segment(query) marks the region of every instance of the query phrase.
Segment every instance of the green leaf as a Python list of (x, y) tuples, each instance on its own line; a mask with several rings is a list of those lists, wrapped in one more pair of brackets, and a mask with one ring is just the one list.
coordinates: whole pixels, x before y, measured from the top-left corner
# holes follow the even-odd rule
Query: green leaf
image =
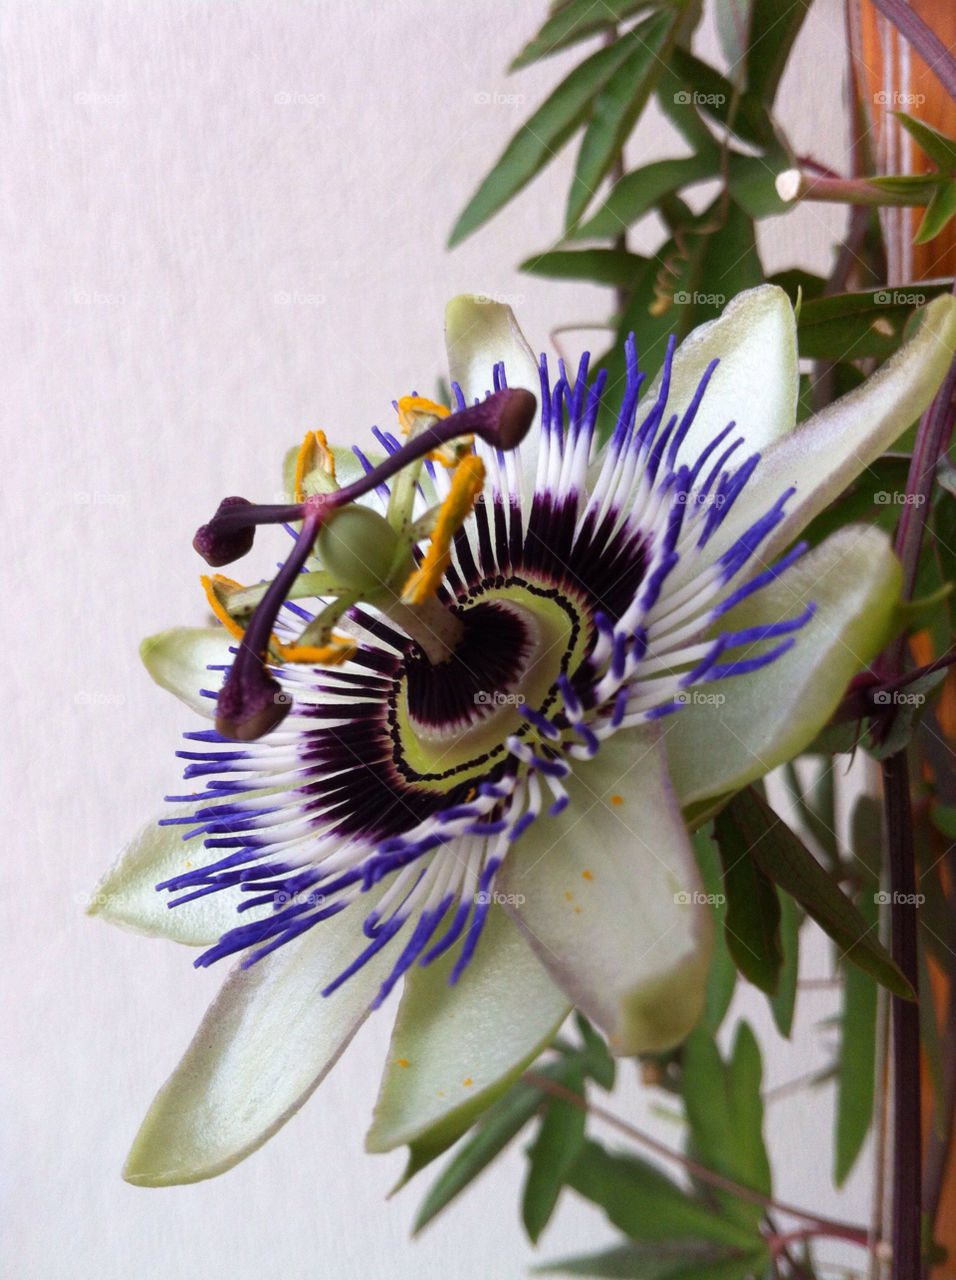
[(784, 768), (784, 780), (790, 798), (796, 809), (800, 822), (831, 865), (835, 865), (839, 859), (839, 850), (835, 827), (834, 763), (831, 758), (824, 756), (819, 760), (820, 766), (814, 782), (805, 792), (793, 761), (788, 762)]
[(849, 488), (815, 518), (802, 534), (810, 546), (815, 546), (844, 525), (859, 522), (876, 525), (891, 534), (894, 530), (899, 512), (899, 498), (905, 494), (910, 459), (900, 456), (883, 456), (872, 463)]
[(652, 0), (603, 0), (598, 6), (591, 0), (565, 0), (565, 3), (553, 4), (551, 14), (532, 40), (527, 43), (510, 65), (509, 70), (513, 71), (522, 68), (598, 33), (609, 31), (618, 22), (644, 9), (653, 7)]
[(752, 1029), (745, 1021), (738, 1025), (727, 1070), (727, 1087), (730, 1116), (734, 1135), (733, 1167), (735, 1180), (758, 1191), (769, 1199), (773, 1191), (770, 1164), (763, 1136), (762, 1065), (760, 1050)]
[(925, 122), (901, 112), (894, 112), (902, 126), (914, 139), (929, 159), (945, 172), (956, 172), (956, 140), (950, 138)]
[(465, 208), (452, 231), (448, 247), (454, 247), (491, 217), (534, 177), (556, 154), (585, 118), (593, 100), (631, 51), (626, 44), (617, 43), (601, 49), (589, 57), (569, 74), (517, 132)]
[(682, 82), (669, 64), (663, 71), (659, 80), (656, 94), (658, 105), (663, 115), (674, 127), (696, 155), (716, 147), (716, 140), (700, 114), (691, 94), (687, 93)]
[(584, 239), (615, 238), (624, 230), (656, 207), (662, 197), (692, 184), (714, 177), (719, 172), (720, 158), (716, 147), (712, 147), (689, 157), (657, 161), (625, 174), (614, 186), (604, 203), (588, 221), (572, 233), (575, 237)]
[(826, 284), (824, 277), (799, 269), (793, 268), (768, 276), (768, 283), (775, 284), (784, 289), (796, 309), (798, 297), (804, 302), (823, 295)]
[(733, 822), (740, 852), (750, 851), (777, 886), (793, 896), (837, 944), (842, 955), (900, 997), (912, 999), (915, 993), (884, 947), (879, 943), (873, 928), (799, 839), (751, 786), (735, 796), (724, 812)]
[(627, 58), (610, 77), (596, 98), (583, 136), (569, 193), (565, 218), (566, 229), (570, 229), (580, 218), (601, 182), (620, 155), (623, 145), (657, 84), (687, 1), (681, 0), (673, 8), (654, 13), (617, 41), (618, 45), (631, 48)]
[(929, 673), (894, 691), (884, 690), (877, 693), (874, 700), (884, 697), (889, 705), (895, 708), (889, 731), (870, 751), (875, 759), (883, 760), (903, 749), (910, 742), (929, 697), (946, 679), (946, 670), (937, 670)]
[(866, 357), (886, 358), (901, 345), (906, 323), (914, 309), (940, 294), (949, 292), (949, 285), (921, 282), (903, 289), (879, 289), (808, 300), (801, 309), (798, 325), (800, 356), (811, 359), (854, 360)]
[(733, 819), (722, 813), (715, 818), (714, 827), (723, 868), (723, 883), (727, 898), (724, 920), (724, 934), (727, 947), (741, 973), (752, 983), (772, 996), (778, 990), (779, 972), (783, 958), (779, 934), (781, 911), (776, 889), (748, 851), (741, 851)]
[(741, 139), (763, 149), (774, 144), (775, 138), (774, 128), (766, 109), (758, 97), (750, 93), (736, 94), (732, 83), (711, 66), (681, 47), (675, 47), (671, 54), (670, 66), (685, 86), (684, 91), (695, 106), (711, 115)]
[(809, 9), (810, 0), (753, 0), (747, 56), (746, 89), (765, 103), (769, 107), (773, 101), (793, 45)]
[[(847, 965), (844, 972), (840, 1046), (837, 1062), (837, 1098), (835, 1119), (834, 1182), (838, 1187), (842, 1185), (856, 1161), (872, 1122), (875, 1070), (877, 987), (872, 978), (854, 965)], [(859, 911), (867, 924), (875, 929), (878, 922), (878, 909), (873, 892), (861, 894)]]
[[(418, 1233), (485, 1169), (516, 1136), (545, 1102), (547, 1096), (542, 1090), (518, 1081), (508, 1092), (487, 1110), (481, 1120), (457, 1149), (424, 1198), (414, 1222), (413, 1233)], [(537, 1073), (545, 1075), (547, 1068), (540, 1068)]]
[(691, 841), (704, 889), (714, 907), (714, 945), (709, 974), (704, 1016), (707, 1025), (714, 1035), (721, 1024), (729, 1006), (736, 985), (737, 969), (729, 950), (718, 918), (721, 913), (723, 893), (719, 855), (711, 834), (711, 825), (707, 824), (691, 834)]
[(952, 840), (956, 840), (956, 806), (942, 805), (935, 805), (930, 812), (930, 818), (933, 824), (940, 833)]
[[(724, 1065), (712, 1036), (701, 1023), (684, 1044), (681, 1059), (681, 1087), (689, 1128), (689, 1151), (705, 1167), (763, 1195), (768, 1195), (769, 1169), (756, 1156), (762, 1147), (762, 1111), (759, 1100), (760, 1061), (757, 1052), (755, 1077), (753, 1055), (756, 1045), (741, 1047), (740, 1080), (733, 1082), (733, 1064)], [(708, 1186), (707, 1191), (719, 1205), (724, 1216), (742, 1229), (757, 1233), (764, 1210), (760, 1204)], [(754, 1077), (757, 1082), (757, 1100), (745, 1096), (753, 1089)], [(741, 1034), (739, 1030), (734, 1052), (736, 1056)], [(754, 1131), (754, 1118), (759, 1111), (759, 1118)]]
[(939, 179), (931, 175), (890, 174), (869, 176), (865, 180), (868, 185), (895, 197), (901, 197), (903, 202), (917, 206), (929, 204), (939, 185)]
[(603, 1038), (580, 1012), (575, 1012), (575, 1021), (584, 1043), (584, 1051), (582, 1057), (582, 1065), (585, 1075), (592, 1079), (605, 1091), (613, 1089), (616, 1073), (615, 1060), (610, 1054)]
[(752, 0), (717, 0), (715, 7), (715, 16), (718, 36), (723, 53), (735, 82), (738, 82), (738, 64), (743, 63), (748, 46)]
[[(522, 1220), (531, 1242), (535, 1244), (551, 1217), (567, 1177), (584, 1144), (586, 1110), (562, 1099), (551, 1099), (544, 1110), (536, 1137), (528, 1151), (529, 1167), (522, 1198)], [(583, 1074), (579, 1072), (569, 1080), (568, 1088), (580, 1095), (583, 1091)]]
[(787, 894), (780, 896), (781, 918), (780, 936), (783, 961), (779, 973), (777, 993), (768, 999), (776, 1027), (782, 1036), (789, 1038), (795, 1008), (799, 970), (799, 932), (803, 916), (794, 899)]
[(854, 868), (868, 890), (875, 890), (879, 888), (882, 860), (882, 805), (876, 797), (864, 794), (858, 797), (852, 812), (850, 826), (850, 842), (854, 860)]
[(720, 207), (722, 211), (722, 225), (710, 231), (704, 239), (699, 286), (694, 295), (694, 325), (699, 324), (720, 314), (726, 302), (745, 290), (755, 287), (763, 282), (763, 272), (756, 245), (753, 219), (733, 199), (723, 202), (719, 200), (711, 208)]
[(914, 243), (919, 244), (925, 243), (936, 237), (956, 214), (956, 182), (952, 182), (938, 186), (931, 199), (914, 239)]
[(690, 1238), (652, 1243), (633, 1241), (599, 1253), (558, 1260), (532, 1269), (535, 1274), (565, 1274), (607, 1278), (607, 1280), (743, 1280), (761, 1273), (766, 1262), (766, 1249), (745, 1254), (715, 1248), (707, 1243)]
[(663, 1241), (683, 1237), (695, 1237), (751, 1252), (761, 1247), (760, 1237), (753, 1231), (745, 1229), (728, 1217), (714, 1212), (704, 1204), (688, 1195), (672, 1180), (649, 1163), (625, 1153), (612, 1154), (593, 1141), (586, 1141), (569, 1175), (568, 1184), (582, 1196), (603, 1208), (613, 1225), (634, 1240)]
[(931, 1094), (933, 1123), (940, 1138), (946, 1138), (947, 1119), (944, 1074), (939, 1029), (936, 1018), (934, 998), (927, 962), (927, 950), (925, 946), (918, 950), (920, 1003), (919, 1012), (921, 1057), (925, 1066)]
[(646, 268), (647, 258), (627, 251), (614, 249), (588, 249), (584, 250), (558, 250), (534, 256), (525, 260), (518, 268), (527, 273), (553, 279), (586, 280), (594, 283), (629, 289), (633, 287)]
[(775, 183), (776, 176), (792, 164), (791, 158), (780, 148), (775, 148), (762, 155), (750, 156), (731, 151), (727, 157), (727, 180), (729, 189), (736, 202), (752, 217), (757, 218), (780, 215), (791, 211), (791, 207), (778, 196)]

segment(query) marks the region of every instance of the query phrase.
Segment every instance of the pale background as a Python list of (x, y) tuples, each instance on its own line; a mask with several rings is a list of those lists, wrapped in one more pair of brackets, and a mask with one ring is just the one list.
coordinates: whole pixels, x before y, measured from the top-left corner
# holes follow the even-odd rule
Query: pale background
[[(387, 1202), (403, 1156), (365, 1157), (361, 1146), (389, 1033), (389, 1013), (376, 1015), (311, 1102), (270, 1144), (224, 1178), (189, 1188), (138, 1190), (119, 1180), (122, 1159), (147, 1104), (186, 1044), (222, 973), (193, 971), (186, 950), (120, 932), (82, 915), (83, 899), (120, 847), (180, 776), (172, 754), (193, 718), (151, 684), (137, 661), (138, 639), (165, 626), (204, 620), (190, 535), (227, 492), (272, 499), (282, 451), (313, 426), (356, 441), (373, 422), (389, 423), (391, 398), (415, 388), (430, 392), (442, 367), (442, 304), (458, 290), (481, 290), (512, 302), (539, 348), (555, 323), (603, 320), (610, 303), (604, 290), (539, 282), (513, 268), (559, 233), (571, 150), (493, 224), (450, 255), (442, 248), (459, 209), (512, 132), (571, 62), (559, 59), (509, 78), (503, 67), (544, 16), (544, 1), (193, 3), (5, 3), (0, 11), (3, 53), (4, 409), (4, 595), (11, 596), (4, 782), (9, 791), (3, 868), (5, 1276), (50, 1278), (283, 1277), (510, 1279), (538, 1261), (614, 1241), (604, 1218), (568, 1192), (536, 1255), (522, 1236), (516, 1211), (524, 1163), (517, 1149), (414, 1244), (408, 1227), (431, 1174)], [(843, 33), (838, 0), (816, 0), (783, 91), (783, 114), (797, 147), (841, 168)], [(768, 1106), (780, 1197), (865, 1221), (868, 1184), (859, 1174), (838, 1203), (828, 1194), (830, 1093), (824, 1089)], [(806, 991), (795, 1043), (775, 1042), (759, 1000), (749, 1002), (769, 1050), (769, 1085), (795, 1079), (826, 1061), (827, 1035), (816, 1025), (835, 1008), (831, 992)], [(803, 211), (766, 235), (768, 268), (803, 263), (825, 271), (840, 215)], [(627, 1067), (615, 1108), (677, 1145), (681, 1134)], [(634, 158), (682, 152), (662, 124), (642, 131)], [(824, 949), (809, 959), (809, 976), (826, 972)]]

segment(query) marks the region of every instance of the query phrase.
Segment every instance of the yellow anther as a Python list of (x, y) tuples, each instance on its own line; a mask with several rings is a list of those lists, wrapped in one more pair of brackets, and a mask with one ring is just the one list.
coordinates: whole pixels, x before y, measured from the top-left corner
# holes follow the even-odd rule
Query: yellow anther
[(471, 512), (482, 488), (484, 477), (484, 465), (476, 455), (471, 454), (460, 461), (453, 476), (449, 492), (442, 504), (422, 563), (410, 576), (403, 589), (402, 598), (403, 603), (414, 605), (420, 604), (435, 594), (450, 560), (452, 539), (458, 529)]
[(333, 636), (329, 644), (321, 647), (312, 646), (282, 645), (277, 643), (275, 647), (280, 658), (285, 662), (329, 666), (337, 666), (348, 660), (356, 651), (357, 645), (354, 641), (341, 637)]
[(210, 576), (201, 576), (200, 581), (210, 608), (216, 617), (231, 635), (240, 642), (244, 638), (244, 628), (228, 612), (226, 603), (230, 595), (242, 588), (241, 584), (217, 574)]
[[(328, 492), (336, 485), (334, 458), (323, 432), (315, 431), (306, 433), (297, 455), (293, 481), (294, 501), (301, 504), (312, 492)], [(305, 486), (306, 480), (316, 472), (327, 478), (325, 484)]]
[[(399, 399), (397, 403), (400, 430), (411, 437), (429, 428), (435, 421), (447, 418), (450, 414), (450, 410), (444, 406), (420, 396), (406, 396)], [(425, 455), (428, 459), (449, 467), (457, 465), (464, 452), (471, 452), (472, 440), (470, 436), (464, 436), (456, 440), (443, 444)]]

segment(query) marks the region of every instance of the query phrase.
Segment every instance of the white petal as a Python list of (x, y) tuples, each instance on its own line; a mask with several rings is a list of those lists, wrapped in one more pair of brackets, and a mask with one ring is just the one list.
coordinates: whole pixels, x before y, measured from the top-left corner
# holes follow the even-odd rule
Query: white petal
[(557, 818), (540, 817), (509, 852), (495, 883), (501, 893), (523, 896), (521, 904), (508, 907), (557, 985), (608, 1035), (612, 1051), (619, 1054), (660, 1051), (677, 1044), (691, 1029), (702, 1010), (711, 948), (711, 912), (702, 899), (698, 873), (684, 824), (666, 776), (659, 729), (621, 732), (604, 744), (593, 760), (579, 765), (565, 783), (571, 802)]
[[(730, 301), (721, 316), (694, 329), (680, 345), (674, 356), (665, 420), (673, 413), (681, 417), (692, 399), (707, 365), (716, 357), (720, 362), (712, 375), (692, 425), (677, 456), (680, 461), (692, 464), (710, 441), (732, 421), (737, 425), (732, 437), (743, 436), (745, 441), (739, 448), (740, 459), (763, 449), (793, 429), (799, 387), (797, 337), (794, 313), (786, 293), (777, 286), (765, 285), (743, 292)], [(656, 400), (660, 375), (641, 399), (646, 407)]]
[(205, 1017), (179, 1066), (157, 1095), (134, 1142), (123, 1176), (137, 1185), (158, 1186), (191, 1182), (221, 1174), (263, 1144), (305, 1101), (339, 1057), (366, 1016), (368, 1007), (394, 959), (387, 947), (327, 998), (320, 993), (368, 944), (361, 930), (364, 900), (319, 924), (246, 970), (234, 969)]
[(493, 390), (493, 370), (496, 363), (503, 362), (508, 387), (528, 389), (536, 396), (538, 407), (524, 444), (518, 450), (524, 501), (529, 504), (533, 495), (537, 456), (537, 444), (540, 427), (541, 391), (537, 359), (520, 329), (510, 306), (487, 299), (484, 295), (459, 295), (446, 304), (445, 335), (450, 377), (459, 384), (467, 404)]
[[(859, 387), (804, 423), (766, 450), (747, 485), (705, 549), (708, 560), (714, 560), (726, 549), (792, 485), (797, 491), (787, 502), (785, 518), (760, 546), (760, 556), (765, 564), (796, 538), (800, 531), (898, 438), (930, 402), (944, 376), (956, 346), (956, 299), (947, 296), (935, 299), (927, 306), (922, 324), (914, 337)], [(677, 566), (668, 585), (679, 586), (698, 566), (690, 556)]]
[(457, 956), (457, 948), (423, 968), (417, 966), (408, 974), (391, 1042), (387, 1064), (366, 1145), (369, 1151), (385, 1151), (407, 1143), (437, 1154), (468, 1128), (475, 1116), (503, 1092), (517, 1075), (548, 1045), (569, 1011), (568, 999), (557, 988), (506, 914), (492, 905), (476, 951), (456, 985), (448, 986), (447, 978)]
[[(87, 914), (101, 916), (112, 923), (152, 936), (158, 936), (189, 945), (210, 946), (230, 929), (268, 914), (270, 907), (264, 906), (237, 914), (236, 908), (242, 897), (237, 890), (227, 889), (172, 908), (167, 903), (177, 895), (156, 891), (156, 885), (188, 870), (193, 859), (211, 860), (206, 850), (183, 841), (183, 834), (192, 828), (185, 825), (161, 826), (154, 820), (143, 827), (89, 896)], [(171, 805), (161, 813), (164, 819), (194, 813), (196, 805)]]
[(689, 818), (696, 803), (737, 790), (798, 753), (828, 721), (851, 678), (873, 658), (889, 639), (902, 575), (886, 534), (871, 526), (849, 525), (838, 531), (795, 563), (776, 581), (732, 609), (726, 620), (728, 627), (756, 625), (798, 615), (811, 600), (817, 605), (814, 617), (796, 634), (794, 646), (770, 665), (754, 672), (701, 686), (689, 694), (689, 703), (665, 722), (665, 740), (671, 780)]
[(214, 699), (201, 696), (200, 689), (218, 692), (225, 676), (224, 672), (207, 670), (210, 665), (231, 665), (233, 657), (229, 646), (235, 642), (222, 627), (208, 628), (177, 627), (147, 638), (140, 645), (140, 656), (152, 679), (163, 688), (173, 693), (194, 711), (209, 719), (214, 719), (216, 706)]

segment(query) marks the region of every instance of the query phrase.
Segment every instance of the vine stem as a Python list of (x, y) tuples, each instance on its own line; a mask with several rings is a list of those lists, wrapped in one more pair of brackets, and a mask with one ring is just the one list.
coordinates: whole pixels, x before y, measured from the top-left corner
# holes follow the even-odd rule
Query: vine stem
[[(892, 1280), (917, 1280), (921, 1273), (921, 1137), (919, 1005), (894, 996), (892, 1000), (893, 1105)], [(896, 963), (916, 991), (919, 986), (915, 885), (915, 859), (907, 748), (882, 761), (883, 801), (891, 899), (891, 950)], [(912, 598), (936, 465), (948, 442), (953, 427), (956, 390), (956, 360), (952, 361), (935, 399), (920, 420), (907, 479), (907, 495), (921, 495), (923, 501), (906, 503), (898, 521), (895, 548), (903, 569), (902, 599)], [(883, 658), (891, 676), (900, 675), (906, 651), (906, 638), (901, 633)]]
[(559, 1083), (532, 1072), (524, 1072), (520, 1078), (523, 1082), (566, 1102), (606, 1122), (633, 1140), (659, 1155), (680, 1164), (687, 1172), (702, 1181), (752, 1203), (808, 1222), (811, 1233), (847, 1240), (866, 1248), (871, 1248), (871, 1238), (866, 1228), (832, 1219), (768, 1197), (708, 1168), (691, 1158), (673, 1150), (649, 1135)]

